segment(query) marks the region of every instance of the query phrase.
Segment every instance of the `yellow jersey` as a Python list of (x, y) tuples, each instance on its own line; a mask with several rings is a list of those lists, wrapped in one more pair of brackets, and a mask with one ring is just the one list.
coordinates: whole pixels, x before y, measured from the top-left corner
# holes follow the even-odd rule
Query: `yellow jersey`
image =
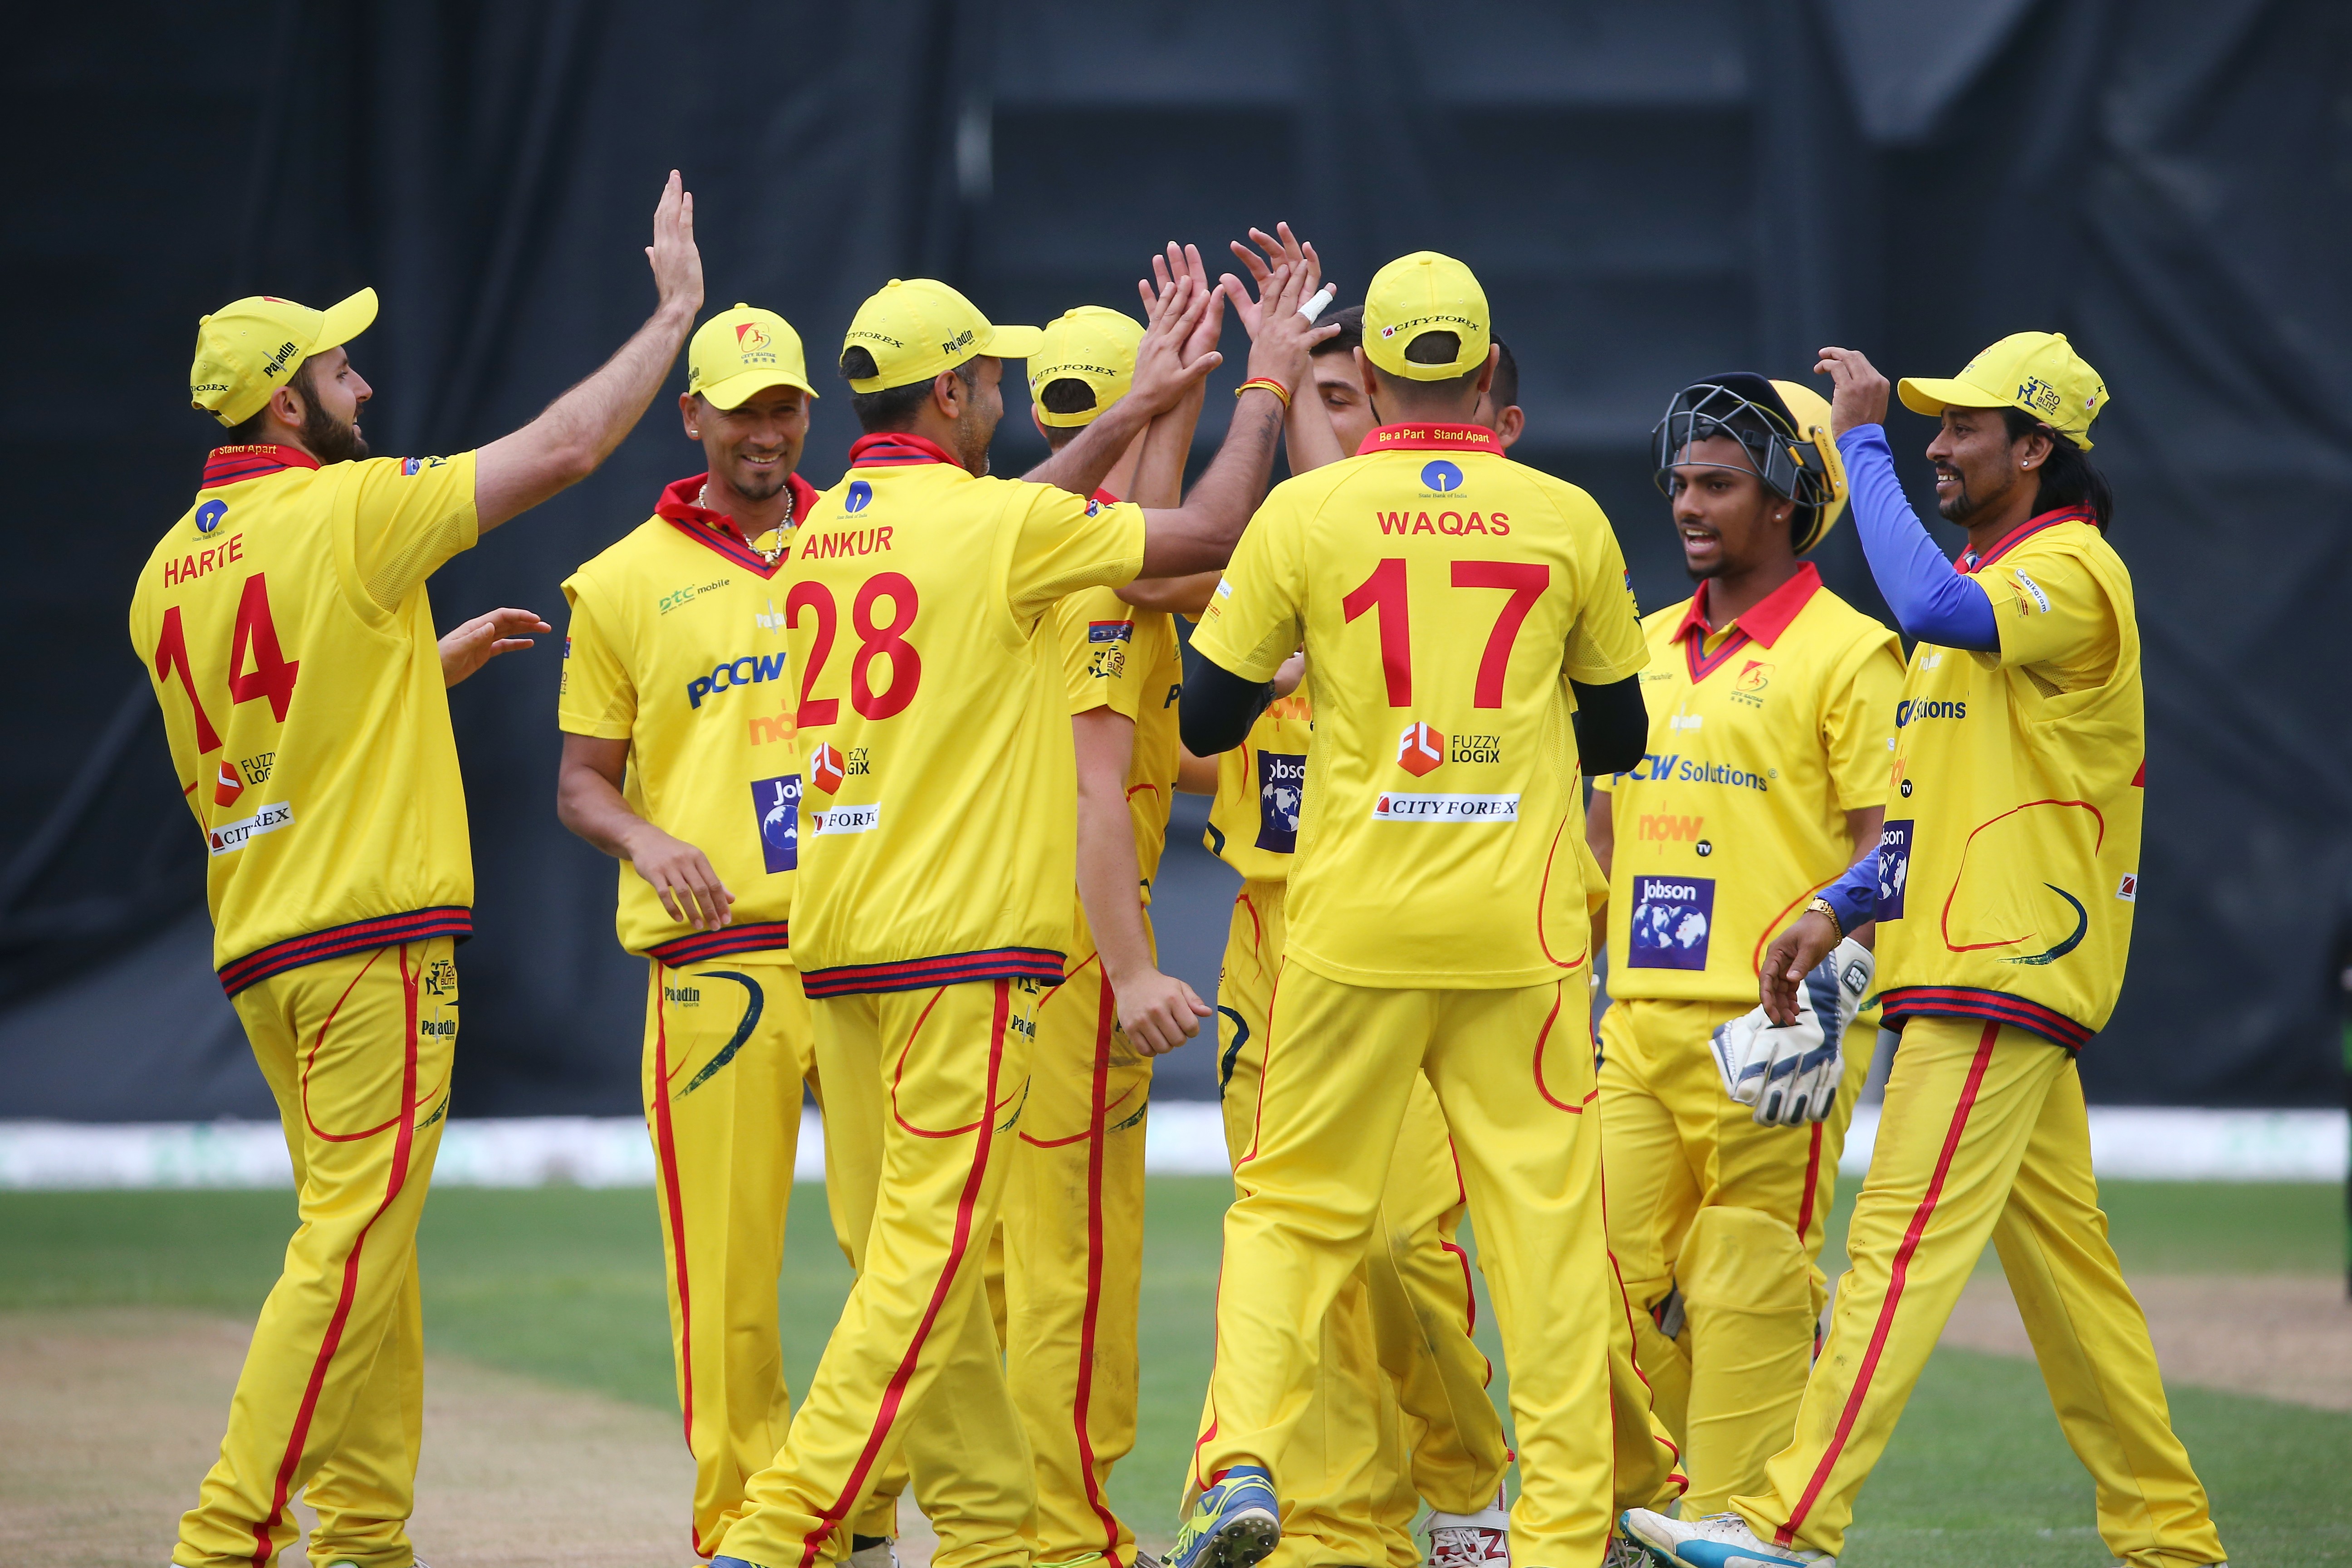
[(1998, 652), (1969, 652), (1923, 643), (1915, 647), (1896, 710), (1893, 782), (1881, 847), (1876, 958), (1885, 1015), (1891, 1024), (1919, 1015), (1964, 1016), (2016, 1026), (2077, 1049), (2111, 1017), (2124, 976), (2137, 894), (2144, 805), (2145, 735), (2140, 647), (2128, 571), (2087, 514), (2063, 510), (2033, 518), (1979, 557), (1964, 554), (1959, 564), (1993, 604), (2000, 645)]
[(1705, 581), (1691, 599), (1647, 617), (1643, 625), (1651, 658), (1641, 681), (1651, 723), (1649, 751), (1636, 770), (1593, 779), (1595, 789), (1610, 791), (1614, 843), (1608, 896), (1612, 997), (1753, 1002), (1765, 945), (1856, 858), (1844, 816), (1885, 804), (1902, 664), (1896, 635), (1824, 588), (1809, 561), (1786, 583), (1722, 628), (1708, 627)]
[(1113, 589), (1098, 588), (1066, 596), (1055, 606), (1054, 618), (1069, 712), (1074, 715), (1106, 707), (1129, 719), (1134, 726), (1132, 753), (1125, 787), (1136, 847), (1140, 896), (1147, 908), (1165, 843), (1180, 748), (1177, 704), (1182, 683), (1181, 651), (1171, 614), (1136, 609), (1121, 601)]
[(129, 619), (131, 642), (155, 689), (183, 792), (206, 839), (215, 963), (228, 994), (300, 964), (430, 936), (469, 936), (473, 883), (465, 803), (425, 577), (478, 538), (474, 458), (375, 458), (323, 466), (297, 448), (264, 445), (215, 449), (194, 503), (155, 547), (139, 578)]
[(1467, 989), (1528, 986), (1581, 968), (1591, 954), (1577, 836), (1581, 796), (1567, 678), (1596, 685), (1625, 679), (1646, 662), (1626, 569), (1605, 516), (1583, 490), (1505, 458), (1492, 433), (1479, 426), (1391, 426), (1374, 430), (1358, 456), (1286, 480), (1254, 518), (1194, 636), (1198, 651), (1244, 679), (1265, 680), (1302, 644), (1316, 677), (1316, 742), (1307, 754), (1304, 809), (1286, 900), (1287, 955), (1328, 979), (1364, 986)]
[(1072, 930), (1076, 785), (1060, 646), (1045, 618), (1057, 599), (1089, 587), (1124, 585), (1140, 570), (1145, 531), (1142, 510), (1025, 482), (972, 476), (935, 443), (906, 434), (866, 436), (852, 446), (850, 469), (794, 531), (784, 604), (803, 782), (793, 945), (808, 994), (817, 998), (1004, 978), (1061, 982)]
[(1286, 881), (1296, 851), (1303, 808), (1307, 759), (1314, 729), (1309, 681), (1304, 679), (1290, 695), (1275, 699), (1253, 724), (1243, 745), (1219, 755), (1217, 785), (1204, 835), (1204, 845), (1248, 880)]
[[(786, 949), (798, 842), (801, 783), (794, 748), (792, 686), (786, 676), (782, 587), (774, 581), (782, 561), (770, 563), (729, 517), (698, 504), (707, 474), (669, 485), (649, 520), (581, 567), (562, 586), (571, 609), (559, 705), (559, 726), (566, 732), (630, 742), (624, 796), (637, 816), (701, 850), (735, 900), (728, 927), (700, 931), (670, 917), (649, 882), (621, 864), (616, 930), (625, 949), (677, 965), (740, 952)], [(809, 514), (815, 489), (794, 473), (787, 478), (795, 519)]]

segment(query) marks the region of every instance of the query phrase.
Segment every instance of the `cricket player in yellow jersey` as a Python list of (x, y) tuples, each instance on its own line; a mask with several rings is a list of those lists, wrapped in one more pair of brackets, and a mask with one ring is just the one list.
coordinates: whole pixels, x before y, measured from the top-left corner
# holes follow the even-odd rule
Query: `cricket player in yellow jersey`
[[(557, 809), (566, 826), (620, 861), (618, 932), (624, 948), (648, 959), (643, 1078), (648, 1132), (654, 1143), (679, 1403), (696, 1473), (691, 1521), (696, 1552), (709, 1556), (741, 1507), (742, 1485), (781, 1446), (790, 1415), (777, 1321), (777, 1286), (811, 1046), (806, 1002), (788, 947), (800, 793), (777, 573), (794, 522), (806, 515), (816, 493), (796, 472), (814, 399), (797, 332), (776, 313), (740, 304), (705, 321), (688, 344), (689, 389), (679, 397), (685, 436), (701, 445), (707, 469), (667, 487), (649, 520), (583, 566), (563, 586), (571, 609), (558, 721), (564, 733)], [(887, 1538), (885, 1516), (864, 1532)]]
[(1805, 1391), (1792, 1441), (1769, 1461), (1764, 1484), (1716, 1517), (1679, 1522), (1635, 1511), (1626, 1523), (1664, 1561), (1693, 1564), (1832, 1563), (1869, 1475), (1988, 1238), (1999, 1254), (2067, 1440), (2095, 1479), (2097, 1524), (2106, 1549), (2133, 1568), (2185, 1568), (2223, 1559), (2204, 1490), (2172, 1428), (2145, 1320), (2122, 1277), (2099, 1208), (2075, 1055), (2109, 1019), (2123, 979), (2137, 879), (2145, 747), (2139, 642), (2129, 573), (2105, 538), (2110, 493), (2086, 456), (2107, 389), (2062, 335), (2028, 331), (2000, 340), (1952, 377), (1904, 380), (1906, 405), (1942, 418), (1930, 447), (1939, 512), (1969, 534), (1958, 564), (1945, 559), (1907, 507), (1882, 427), (1888, 384), (1858, 352), (1822, 350), (1857, 524), (1874, 575), (1915, 647), (1896, 710), (1896, 744), (1880, 854), (1843, 878), (1768, 948), (1760, 984), (1764, 1011), (1778, 1026), (1799, 1022), (1799, 987), (1846, 929), (1876, 919), (1877, 983), (1890, 1026), (1901, 1029), (1872, 1163), (1853, 1211), (1831, 1329)]
[(455, 632), (449, 663), (436, 642), (425, 579), (493, 528), (591, 473), (640, 416), (674, 360), (701, 299), (690, 199), (673, 173), (656, 213), (651, 260), (660, 304), (613, 359), (523, 428), (478, 450), (446, 458), (373, 458), (357, 418), (371, 392), (343, 346), (373, 321), (377, 300), (367, 289), (323, 311), (267, 296), (236, 300), (200, 323), (191, 397), (232, 434), (208, 462), (194, 504), (162, 539), (140, 576), (129, 619), (134, 651), (152, 673), (183, 791), (207, 841), (215, 964), (281, 1110), (302, 1219), (255, 1330), (218, 1459), (182, 1525), (173, 1560), (185, 1568), (271, 1564), (298, 1531), (287, 1505), (300, 1494), (318, 1510), (313, 1563), (404, 1568), (421, 1422), (421, 1320), (413, 1242), (445, 1117), (460, 1007), (453, 943), (469, 933), (472, 883), (465, 806), (444, 683), (539, 621), (513, 611)]
[(1780, 1083), (1766, 1108), (1727, 1095), (1710, 1044), (1715, 1029), (1751, 1011), (1765, 945), (1789, 918), (1878, 840), (1901, 660), (1895, 634), (1832, 594), (1805, 555), (1828, 533), (1846, 504), (1843, 467), (1829, 432), (1830, 405), (1811, 388), (1738, 372), (1706, 378), (1677, 393), (1654, 435), (1654, 462), (1696, 593), (1645, 618), (1650, 751), (1631, 773), (1595, 778), (1588, 836), (1610, 876), (1610, 1006), (1601, 1024), (1601, 1108), (1612, 1248), (1636, 1307), (1635, 1329), (1666, 1427), (1682, 1440), (1691, 1484), (1683, 1511), (1713, 1513), (1760, 1482), (1765, 1461), (1786, 1442), (1810, 1366), (1826, 1280), (1817, 1268), (1843, 1133), (1871, 1053), (1834, 1049), (1815, 1069), (1829, 1080), (1797, 1116), (1766, 1120), (1793, 1103)]
[(1229, 552), (1267, 482), (1281, 408), (1302, 381), (1314, 330), (1295, 315), (1303, 277), (1284, 288), (1286, 326), (1261, 335), (1223, 449), (1179, 510), (1087, 500), (1137, 433), (1217, 362), (1184, 353), (1213, 301), (1185, 277), (1153, 311), (1129, 392), (1025, 483), (988, 479), (988, 445), (1002, 412), (1002, 362), (1037, 352), (1038, 330), (994, 326), (955, 290), (930, 280), (894, 281), (860, 307), (842, 353), (861, 426), (848, 472), (795, 531), (784, 611), (804, 788), (793, 945), (809, 995), (829, 1119), (852, 1118), (884, 1151), (857, 1280), (781, 1452), (747, 1487), (748, 1510), (729, 1531), (718, 1563), (800, 1568), (841, 1555), (840, 1528), (903, 1445), (919, 1496), (933, 1461), (1002, 1502), (1005, 1538), (949, 1565), (1031, 1561), (1023, 1529), (1036, 1493), (984, 1297), (980, 1258), (995, 1222), (1029, 1072), (1037, 997), (1066, 978), (1076, 865), (1076, 784), (1060, 651), (1048, 616), (1069, 593), (1213, 568)]
[[(1133, 1533), (1108, 1502), (1108, 1474), (1135, 1441), (1145, 1141), (1152, 1054), (1181, 1045), (1200, 1001), (1181, 981), (1160, 972), (1146, 906), (1165, 839), (1177, 752), (1175, 700), (1181, 683), (1181, 647), (1167, 612), (1133, 609), (1103, 585), (1066, 595), (1052, 612), (1076, 757), (1076, 889), (1066, 980), (1039, 997), (1029, 1087), (1003, 1204), (1007, 1373), (1034, 1463), (1039, 1500), (1033, 1552), (1041, 1565), (1103, 1560), (1122, 1568), (1137, 1561)], [(1080, 307), (1049, 323), (1028, 367), (1034, 416), (1056, 453), (1129, 393), (1143, 329), (1131, 317), (1099, 307)], [(1095, 495), (1157, 507), (1174, 505), (1192, 423), (1171, 410), (1131, 441)], [(1161, 452), (1145, 491), (1134, 484), (1147, 442)], [(1178, 405), (1198, 414), (1197, 382)]]
[(1423, 251), (1384, 267), (1368, 289), (1363, 323), (1366, 386), (1384, 419), (1360, 455), (1289, 479), (1262, 508), (1205, 613), (1181, 709), (1184, 744), (1207, 756), (1244, 737), (1285, 658), (1303, 646), (1314, 687), (1316, 725), (1253, 1137), (1225, 1227), (1225, 1277), (1248, 1287), (1221, 1290), (1211, 1426), (1195, 1473), (1210, 1484), (1178, 1537), (1173, 1568), (1257, 1563), (1278, 1542), (1278, 1465), (1313, 1392), (1314, 1331), (1366, 1254), (1414, 1080), (1427, 1075), (1459, 1157), (1510, 1365), (1523, 1487), (1513, 1515), (1511, 1555), (1525, 1563), (1598, 1561), (1606, 1545), (1614, 1477), (1609, 1314), (1621, 1310), (1602, 1232), (1592, 1060), (1581, 1026), (1591, 934), (1575, 829), (1579, 742), (1596, 769), (1630, 767), (1646, 732), (1635, 676), (1644, 658), (1621, 555), (1604, 517), (1582, 491), (1503, 458), (1491, 431), (1468, 423), (1491, 383), (1493, 354), (1484, 291), (1461, 262)]

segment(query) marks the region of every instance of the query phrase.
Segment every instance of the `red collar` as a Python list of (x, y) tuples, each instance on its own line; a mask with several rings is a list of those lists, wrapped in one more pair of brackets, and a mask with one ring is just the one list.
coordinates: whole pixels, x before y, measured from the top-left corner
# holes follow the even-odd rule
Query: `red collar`
[(1093, 500), (1107, 505), (1121, 504), (1121, 498), (1103, 488), (1098, 487), (1093, 493)]
[(888, 466), (909, 466), (934, 463), (945, 464), (963, 472), (962, 463), (940, 445), (925, 437), (903, 432), (884, 432), (862, 436), (850, 447), (848, 466), (853, 468)]
[[(1805, 560), (1792, 576), (1738, 616), (1733, 625), (1749, 639), (1769, 648), (1823, 584), (1815, 563)], [(1676, 642), (1696, 632), (1702, 639), (1721, 628), (1710, 628), (1705, 615), (1710, 581), (1702, 580), (1673, 637)]]
[(1972, 574), (1990, 565), (2032, 535), (2068, 521), (2081, 521), (2096, 526), (2095, 521), (2086, 510), (2077, 507), (2056, 510), (2032, 517), (1997, 542), (1980, 557), (1964, 550), (1956, 565), (1963, 574)]
[(1357, 455), (1392, 450), (1482, 450), (1500, 454), (1503, 449), (1494, 432), (1475, 425), (1443, 425), (1404, 424), (1377, 426), (1365, 438)]
[[(772, 576), (783, 558), (782, 552), (773, 563), (754, 549), (731, 516), (702, 506), (696, 501), (709, 478), (707, 472), (682, 479), (666, 488), (656, 504), (655, 514), (732, 562), (765, 578)], [(807, 518), (818, 497), (814, 487), (794, 471), (786, 479), (794, 521)]]
[(321, 466), (312, 456), (298, 448), (275, 444), (231, 445), (213, 449), (207, 458), (199, 489), (215, 489), (296, 468), (317, 469)]

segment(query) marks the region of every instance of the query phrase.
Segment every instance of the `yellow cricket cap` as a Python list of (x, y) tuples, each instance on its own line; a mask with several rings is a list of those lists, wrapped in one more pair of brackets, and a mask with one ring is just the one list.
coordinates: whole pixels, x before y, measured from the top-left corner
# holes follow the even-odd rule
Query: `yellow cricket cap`
[(872, 355), (879, 373), (872, 377), (850, 379), (853, 391), (862, 394), (927, 381), (976, 356), (1026, 360), (1040, 348), (1045, 334), (1036, 327), (992, 325), (960, 291), (933, 279), (893, 279), (860, 306), (845, 337), (844, 351), (863, 347)]
[(2093, 447), (2087, 432), (2106, 404), (2107, 393), (2098, 374), (2074, 352), (2063, 334), (2030, 331), (2009, 335), (1981, 351), (1953, 378), (1905, 377), (1896, 387), (1903, 404), (1916, 412), (1935, 416), (1949, 406), (1979, 408), (2015, 407), (2050, 426), (2086, 450)]
[(260, 411), (276, 390), (287, 384), (302, 362), (315, 353), (343, 344), (365, 330), (375, 318), (379, 302), (373, 288), (365, 288), (322, 311), (275, 296), (247, 296), (200, 319), (198, 339), (191, 371), (192, 407), (212, 413), (222, 426), (235, 427)]
[[(1073, 309), (1042, 328), (1042, 343), (1028, 358), (1028, 386), (1040, 420), (1051, 427), (1083, 427), (1126, 394), (1132, 381), (1144, 327), (1123, 312), (1089, 304)], [(1055, 413), (1037, 401), (1047, 384), (1065, 379), (1079, 381), (1094, 391), (1094, 405), (1073, 413)]]
[[(1474, 370), (1488, 357), (1491, 342), (1491, 315), (1482, 287), (1465, 264), (1437, 253), (1421, 250), (1388, 263), (1372, 278), (1363, 304), (1362, 349), (1374, 364), (1390, 374), (1413, 380), (1434, 381), (1456, 377)], [(1407, 359), (1405, 352), (1414, 340), (1429, 331), (1451, 331), (1460, 339), (1458, 353), (1449, 361), (1432, 363)]]
[(1770, 383), (1788, 410), (1799, 439), (1812, 449), (1823, 477), (1817, 489), (1822, 499), (1815, 502), (1811, 525), (1792, 542), (1799, 554), (1808, 552), (1825, 537), (1845, 509), (1848, 497), (1848, 481), (1842, 457), (1832, 433), (1832, 410), (1829, 402), (1810, 385), (1775, 379)]
[(696, 331), (688, 348), (688, 392), (700, 394), (709, 404), (723, 410), (733, 409), (758, 392), (779, 385), (801, 389), (813, 398), (818, 395), (807, 377), (802, 339), (786, 321), (772, 311), (740, 303), (713, 317)]

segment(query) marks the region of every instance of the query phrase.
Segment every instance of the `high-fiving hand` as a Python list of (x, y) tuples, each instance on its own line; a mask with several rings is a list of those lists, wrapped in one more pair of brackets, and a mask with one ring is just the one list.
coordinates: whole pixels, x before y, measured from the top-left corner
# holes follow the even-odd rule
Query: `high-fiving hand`
[(1160, 283), (1141, 282), (1147, 321), (1128, 396), (1141, 413), (1156, 416), (1172, 407), (1223, 362), (1214, 347), (1223, 315), (1223, 297), (1195, 274), (1197, 253), (1191, 266), (1182, 265), (1175, 246), (1170, 245), (1168, 258), (1154, 257), (1153, 265)]
[(438, 640), (438, 652), (446, 688), (452, 688), (478, 671), (489, 659), (500, 654), (533, 646), (533, 638), (519, 633), (549, 633), (553, 628), (534, 612), (504, 606), (464, 623)]
[(656, 209), (653, 243), (645, 248), (663, 307), (682, 308), (689, 316), (698, 311), (705, 297), (702, 268), (694, 236), (694, 197), (683, 188), (681, 174), (672, 170)]

